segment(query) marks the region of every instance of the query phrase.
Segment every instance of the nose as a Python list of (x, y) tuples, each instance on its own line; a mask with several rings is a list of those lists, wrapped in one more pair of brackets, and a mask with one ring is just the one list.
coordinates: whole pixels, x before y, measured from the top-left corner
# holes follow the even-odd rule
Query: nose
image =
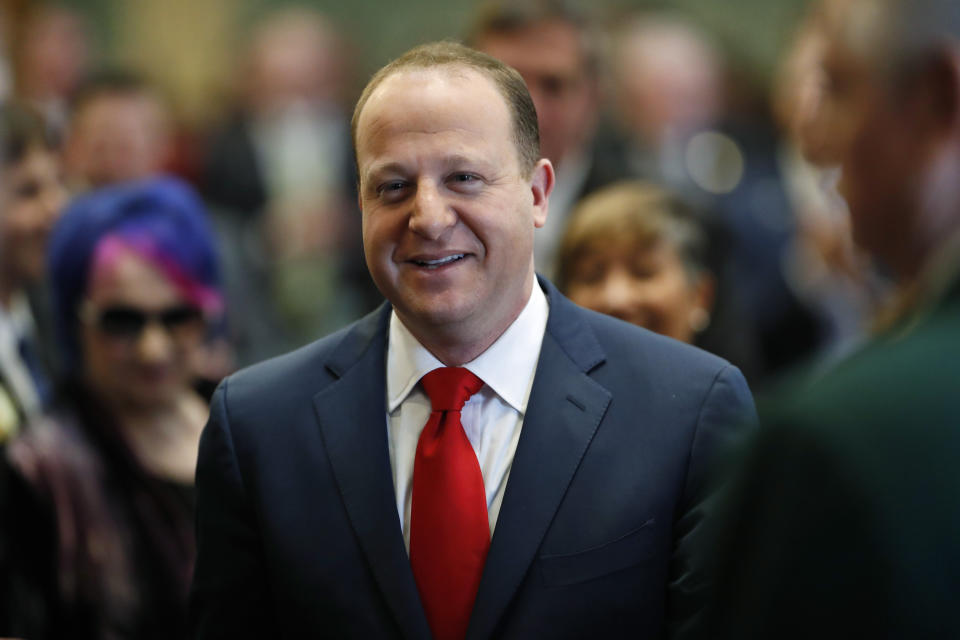
[(429, 240), (438, 240), (451, 228), (457, 223), (457, 216), (435, 185), (431, 181), (423, 180), (418, 184), (413, 200), (408, 226), (411, 231)]
[(156, 320), (147, 323), (142, 332), (137, 343), (137, 353), (142, 363), (149, 364), (160, 364), (169, 359), (173, 349), (173, 341), (167, 330)]
[(43, 195), (42, 206), (44, 216), (43, 220), (46, 226), (50, 227), (58, 219), (67, 199), (67, 193), (65, 187), (59, 184), (47, 186)]
[(614, 270), (599, 287), (598, 298), (602, 307), (601, 311), (605, 313), (619, 318), (633, 321), (633, 317), (642, 306), (643, 302), (640, 288), (632, 281), (630, 277), (619, 270)]

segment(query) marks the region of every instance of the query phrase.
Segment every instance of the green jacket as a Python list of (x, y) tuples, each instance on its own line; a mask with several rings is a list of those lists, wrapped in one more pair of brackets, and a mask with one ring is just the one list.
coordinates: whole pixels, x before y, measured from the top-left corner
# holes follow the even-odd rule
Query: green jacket
[(960, 279), (956, 279), (939, 303), (906, 328), (902, 326), (876, 339), (828, 373), (760, 406), (761, 427), (745, 449), (728, 483), (714, 533), (704, 553), (714, 570), (713, 599), (702, 630), (708, 638), (960, 638)]

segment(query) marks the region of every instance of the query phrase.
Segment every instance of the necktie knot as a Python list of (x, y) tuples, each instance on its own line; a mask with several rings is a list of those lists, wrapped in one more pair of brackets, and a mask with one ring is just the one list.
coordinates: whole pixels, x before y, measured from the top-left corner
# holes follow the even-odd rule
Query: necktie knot
[(460, 411), (468, 399), (482, 388), (483, 381), (467, 369), (460, 367), (442, 367), (428, 373), (420, 380), (431, 401), (433, 411)]

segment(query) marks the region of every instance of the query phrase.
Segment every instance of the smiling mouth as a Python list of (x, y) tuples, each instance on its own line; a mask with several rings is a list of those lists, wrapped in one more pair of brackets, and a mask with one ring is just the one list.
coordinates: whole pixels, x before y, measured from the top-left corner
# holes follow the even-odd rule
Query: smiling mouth
[(416, 265), (430, 269), (433, 269), (445, 266), (459, 261), (465, 258), (465, 254), (454, 254), (435, 260), (412, 260)]

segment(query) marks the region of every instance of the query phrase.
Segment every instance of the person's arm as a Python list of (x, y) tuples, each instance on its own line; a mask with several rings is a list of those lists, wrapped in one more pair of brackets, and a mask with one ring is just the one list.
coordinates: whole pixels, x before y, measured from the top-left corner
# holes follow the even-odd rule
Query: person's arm
[(710, 474), (720, 455), (733, 444), (737, 437), (753, 427), (757, 420), (753, 399), (746, 382), (739, 370), (729, 365), (718, 373), (706, 395), (699, 413), (691, 447), (683, 493), (675, 516), (673, 552), (668, 590), (667, 630), (671, 638), (688, 638), (697, 630), (707, 597), (705, 569), (698, 555), (699, 541), (704, 534), (704, 522), (713, 505), (713, 485), (710, 481)]
[(236, 456), (227, 407), (228, 380), (213, 395), (210, 418), (201, 439), (196, 479), (197, 499), (197, 558), (190, 598), (190, 622), (196, 639), (272, 637), (276, 632), (264, 563), (263, 550), (254, 512), (248, 500), (247, 491)]

